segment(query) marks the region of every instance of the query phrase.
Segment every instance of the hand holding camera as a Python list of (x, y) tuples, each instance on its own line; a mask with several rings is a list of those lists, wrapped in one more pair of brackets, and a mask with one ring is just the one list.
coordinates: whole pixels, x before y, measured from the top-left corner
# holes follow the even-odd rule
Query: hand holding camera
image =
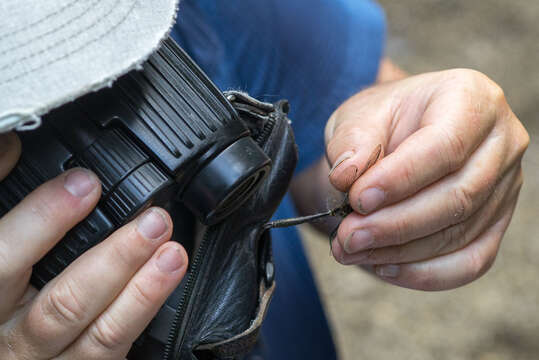
[[(84, 169), (73, 169), (43, 184), (0, 219), (0, 238), (2, 245), (0, 252), (0, 293), (2, 297), (0, 304), (0, 329), (1, 335), (0, 356), (3, 360), (23, 356), (38, 359), (56, 357), (60, 358), (109, 359), (123, 358), (133, 342), (153, 317), (162, 303), (182, 279), (187, 267), (187, 255), (180, 244), (169, 241), (172, 231), (172, 223), (166, 212), (157, 208), (150, 208), (79, 258), (39, 293), (28, 283), (32, 266), (48, 251), (76, 224), (85, 218), (93, 209), (101, 195), (100, 183), (95, 175)], [(17, 162), (21, 150), (19, 139), (13, 133), (0, 136), (0, 178), (4, 178)]]
[[(270, 134), (274, 119), (257, 114), (252, 124), (240, 119), (238, 113), (204, 74), (172, 40), (166, 40), (161, 49), (146, 62), (141, 71), (134, 71), (117, 80), (113, 87), (92, 93), (47, 114), (40, 129), (28, 133), (3, 135), (0, 151), (0, 260), (0, 294), (6, 294), (0, 303), (0, 342), (0, 358), (20, 357), (22, 353), (29, 358), (123, 358), (172, 292), (177, 288), (187, 269), (187, 252), (177, 241), (188, 240), (187, 230), (178, 229), (172, 242), (172, 219), (164, 208), (177, 210), (178, 204), (184, 204), (203, 224), (213, 225), (228, 217), (256, 191), (270, 172), (271, 160), (259, 146)], [(249, 112), (257, 106), (271, 106), (251, 100), (240, 111)], [(44, 287), (39, 293), (29, 283), (38, 288)]]

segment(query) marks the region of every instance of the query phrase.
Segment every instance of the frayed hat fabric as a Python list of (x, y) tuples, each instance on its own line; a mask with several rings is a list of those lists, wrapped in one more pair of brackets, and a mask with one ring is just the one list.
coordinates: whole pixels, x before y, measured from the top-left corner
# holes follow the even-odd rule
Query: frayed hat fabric
[(115, 79), (141, 64), (151, 53), (155, 51), (174, 23), (179, 0), (0, 0), (0, 133), (15, 129), (20, 130), (32, 129), (40, 125), (40, 117), (49, 111), (91, 91), (97, 90), (112, 83)]

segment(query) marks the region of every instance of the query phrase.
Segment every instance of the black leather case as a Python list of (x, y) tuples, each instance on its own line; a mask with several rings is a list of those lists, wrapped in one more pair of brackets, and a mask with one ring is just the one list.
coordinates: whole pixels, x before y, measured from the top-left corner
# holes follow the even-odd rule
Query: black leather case
[[(128, 359), (187, 359), (237, 359), (246, 354), (255, 343), (275, 286), (270, 234), (262, 228), (270, 219), (285, 194), (294, 171), (297, 159), (297, 151), (289, 120), (286, 115), (288, 111), (288, 103), (284, 101), (274, 104), (261, 103), (240, 93), (228, 93), (228, 97), (251, 129), (254, 137), (273, 163), (272, 170), (262, 185), (246, 204), (223, 222), (207, 229), (191, 260), (190, 269), (182, 284), (167, 301), (142, 337), (134, 345)], [(181, 243), (187, 243), (186, 239), (181, 239)]]

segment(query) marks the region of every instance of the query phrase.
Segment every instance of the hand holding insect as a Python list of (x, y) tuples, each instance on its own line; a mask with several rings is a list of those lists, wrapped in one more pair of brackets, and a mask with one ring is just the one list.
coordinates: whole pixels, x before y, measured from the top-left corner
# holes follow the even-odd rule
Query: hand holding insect
[(387, 282), (405, 287), (427, 290), (442, 290), (461, 286), (481, 276), (494, 262), (501, 240), (511, 218), (522, 182), (521, 160), (529, 141), (529, 136), (506, 102), (503, 91), (486, 76), (472, 70), (451, 70), (442, 72), (425, 74), (376, 86), (361, 92), (347, 101), (332, 115), (325, 129), (328, 160), (332, 166), (330, 181), (338, 190), (349, 193), (350, 203), (355, 212), (347, 216), (341, 224), (332, 246), (334, 256), (340, 263), (366, 265)]

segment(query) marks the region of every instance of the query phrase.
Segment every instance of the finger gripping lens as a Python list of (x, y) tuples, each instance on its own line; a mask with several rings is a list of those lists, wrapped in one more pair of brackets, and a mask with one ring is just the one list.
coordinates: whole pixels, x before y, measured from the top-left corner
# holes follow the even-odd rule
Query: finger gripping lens
[(82, 222), (69, 232), (66, 236), (34, 269), (32, 281), (39, 288), (60, 272), (79, 255), (102, 240), (116, 229), (150, 206), (165, 206), (172, 201), (182, 201), (204, 224), (211, 225), (224, 219), (244, 203), (259, 186), (269, 172), (272, 163), (252, 137), (248, 127), (221, 93), (197, 66), (171, 39), (167, 39), (162, 46), (142, 67), (141, 71), (133, 71), (118, 79), (112, 86), (90, 94), (55, 110), (43, 117), (43, 125), (37, 130), (20, 134), (24, 152), (17, 166), (0, 185), (0, 216), (8, 211), (39, 185), (72, 167), (85, 167), (95, 172), (102, 182), (102, 196), (96, 209)]

